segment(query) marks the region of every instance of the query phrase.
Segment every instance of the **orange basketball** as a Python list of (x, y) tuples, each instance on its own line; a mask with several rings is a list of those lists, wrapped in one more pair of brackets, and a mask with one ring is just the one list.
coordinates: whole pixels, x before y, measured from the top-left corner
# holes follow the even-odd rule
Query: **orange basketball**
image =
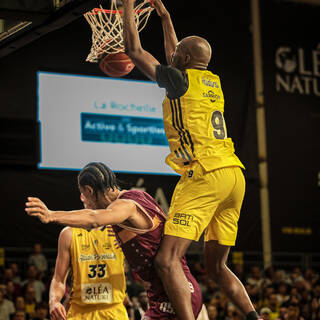
[(126, 75), (131, 72), (131, 71), (134, 67), (135, 66), (131, 60), (125, 53), (121, 52), (120, 53), (110, 54), (106, 55), (103, 59), (102, 58), (99, 64), (100, 69), (106, 74), (112, 77), (121, 77)]

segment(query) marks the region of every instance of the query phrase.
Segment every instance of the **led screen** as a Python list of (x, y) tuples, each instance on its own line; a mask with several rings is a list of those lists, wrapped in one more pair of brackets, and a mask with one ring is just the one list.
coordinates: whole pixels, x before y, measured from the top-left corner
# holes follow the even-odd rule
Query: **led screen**
[(174, 174), (173, 170), (165, 163), (165, 157), (170, 152), (164, 131), (162, 116), (162, 102), (164, 98), (165, 91), (157, 86), (155, 82), (118, 79), (100, 77), (38, 72), (38, 117), (40, 124), (40, 139), (41, 159), (38, 168), (79, 170), (86, 164), (92, 161), (105, 162), (113, 171), (122, 172), (164, 174)]

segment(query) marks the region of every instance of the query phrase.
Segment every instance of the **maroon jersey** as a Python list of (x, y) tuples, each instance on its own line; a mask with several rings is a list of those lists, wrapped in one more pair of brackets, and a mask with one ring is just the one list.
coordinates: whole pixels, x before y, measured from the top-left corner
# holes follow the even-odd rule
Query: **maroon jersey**
[[(143, 319), (176, 319), (175, 315), (161, 281), (154, 268), (153, 261), (159, 248), (163, 236), (164, 226), (167, 216), (156, 202), (148, 193), (138, 190), (122, 191), (118, 198), (133, 201), (140, 210), (152, 223), (152, 228), (143, 230), (130, 227), (124, 224), (114, 225), (113, 229), (115, 233), (130, 267), (144, 280), (150, 283), (148, 291), (149, 304), (150, 306)], [(191, 274), (184, 257), (181, 260), (182, 266), (189, 283), (192, 294), (192, 306), (196, 318), (202, 308), (202, 299), (200, 287), (194, 278)]]

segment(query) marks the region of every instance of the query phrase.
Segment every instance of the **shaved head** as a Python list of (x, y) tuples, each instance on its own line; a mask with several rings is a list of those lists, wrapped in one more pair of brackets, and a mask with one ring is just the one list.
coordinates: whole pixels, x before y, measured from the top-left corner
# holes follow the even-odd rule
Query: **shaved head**
[(179, 56), (179, 60), (176, 66), (180, 69), (192, 68), (201, 69), (206, 69), (211, 59), (212, 50), (210, 45), (207, 40), (201, 37), (197, 36), (190, 36), (185, 38), (184, 38), (178, 43), (176, 51)]

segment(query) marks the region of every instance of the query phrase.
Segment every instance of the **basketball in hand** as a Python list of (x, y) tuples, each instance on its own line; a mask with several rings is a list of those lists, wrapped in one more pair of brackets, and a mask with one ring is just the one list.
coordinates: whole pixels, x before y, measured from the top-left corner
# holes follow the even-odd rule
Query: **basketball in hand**
[(102, 58), (99, 64), (100, 69), (106, 74), (111, 77), (121, 77), (126, 75), (131, 72), (134, 67), (135, 66), (131, 60), (125, 53), (121, 52), (113, 54), (109, 54)]

